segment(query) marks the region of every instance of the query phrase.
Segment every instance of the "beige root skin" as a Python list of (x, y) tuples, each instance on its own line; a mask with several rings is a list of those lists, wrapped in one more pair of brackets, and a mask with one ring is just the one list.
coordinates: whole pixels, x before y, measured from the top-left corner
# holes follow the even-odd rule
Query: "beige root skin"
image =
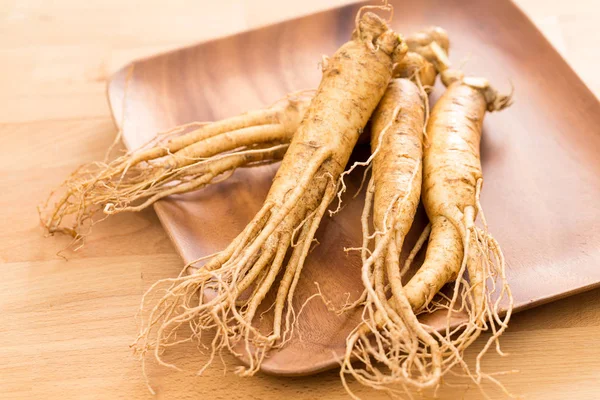
[(40, 211), (41, 222), (49, 233), (62, 232), (80, 240), (87, 233), (85, 229), (93, 225), (96, 215), (113, 214), (124, 211), (139, 211), (165, 196), (199, 189), (213, 182), (216, 177), (232, 172), (237, 168), (279, 161), (285, 152), (285, 148), (300, 124), (314, 91), (302, 91), (288, 96), (267, 109), (255, 111), (212, 123), (194, 123), (175, 128), (151, 141), (148, 145), (118, 158), (108, 164), (94, 163), (81, 167), (70, 176), (56, 193), (52, 193)]
[[(491, 89), (487, 86), (476, 86), (465, 80), (452, 83), (433, 108), (427, 129), (431, 145), (424, 150), (423, 203), (431, 223), (431, 237), (423, 266), (406, 285), (405, 289), (415, 310), (423, 309), (443, 285), (456, 279), (453, 296), (448, 307), (447, 321), (448, 325), (442, 341), (441, 351), (445, 354), (444, 366), (446, 370), (458, 363), (477, 384), (485, 378), (496, 381), (481, 371), (480, 360), (491, 344), (496, 341), (506, 328), (512, 310), (512, 297), (506, 280), (504, 259), (497, 243), (486, 231), (475, 226), (476, 215), (482, 211), (479, 202), (482, 179), (479, 149), (483, 120), (486, 110), (500, 109), (510, 103), (505, 97), (490, 98)], [(493, 334), (477, 358), (474, 375), (462, 361), (462, 353), (482, 332), (490, 329)], [(468, 321), (455, 329), (450, 329), (451, 317), (461, 310), (468, 313)], [(507, 309), (505, 316), (501, 318), (499, 308), (500, 300)], [(469, 281), (462, 278), (466, 271)]]
[[(445, 217), (440, 217), (433, 222), (429, 239), (428, 250), (426, 254), (426, 260), (412, 278), (405, 288), (407, 297), (414, 311), (418, 313), (427, 306), (440, 289), (439, 284), (432, 286), (431, 282), (450, 282), (455, 280), (458, 272), (455, 266), (460, 264), (462, 260), (462, 242), (460, 236), (452, 224)], [(439, 250), (445, 249), (444, 253)]]
[(157, 186), (147, 191), (144, 202), (135, 206), (125, 206), (117, 209), (113, 203), (106, 203), (104, 210), (104, 214), (112, 214), (122, 212), (138, 212), (148, 207), (163, 198), (176, 194), (186, 193), (200, 189), (208, 185), (222, 181), (219, 177), (227, 173), (231, 173), (238, 168), (244, 168), (270, 164), (277, 162), (282, 159), (289, 145), (287, 144), (275, 144), (272, 146), (257, 146), (249, 150), (226, 154), (220, 157), (216, 157), (205, 164), (199, 163), (195, 168), (188, 171), (188, 175), (184, 179), (169, 187)]
[(435, 67), (422, 56), (418, 53), (409, 51), (400, 63), (397, 64), (394, 69), (394, 78), (401, 78), (414, 79), (417, 75), (420, 82), (423, 87), (427, 89), (428, 93), (433, 86), (437, 76), (437, 71)]
[[(442, 374), (442, 354), (437, 338), (427, 331), (418, 321), (407, 292), (402, 284), (399, 251), (411, 226), (420, 198), (422, 166), (422, 144), (425, 119), (425, 95), (420, 87), (408, 79), (393, 79), (372, 117), (372, 146), (373, 170), (362, 219), (363, 233), (363, 250), (367, 247), (370, 237), (374, 237), (375, 246), (370, 255), (363, 251), (362, 281), (366, 289), (364, 302), (363, 323), (348, 337), (345, 356), (340, 371), (341, 380), (348, 391), (346, 375), (351, 375), (360, 382), (375, 389), (389, 390), (392, 385), (421, 389), (436, 387)], [(368, 220), (372, 208), (375, 233), (369, 233)], [(354, 357), (363, 362), (359, 367), (351, 365)], [(391, 289), (391, 298), (385, 288), (388, 284)], [(375, 365), (371, 360), (380, 362)]]
[[(205, 329), (216, 329), (216, 338), (212, 345), (212, 353), (225, 349), (242, 353), (248, 364), (236, 371), (243, 376), (255, 374), (269, 349), (282, 345), (290, 338), (295, 318), (293, 303), (295, 288), (301, 278), (302, 269), (320, 221), (337, 190), (338, 180), (362, 130), (383, 94), (392, 76), (392, 68), (405, 54), (406, 48), (399, 36), (388, 28), (385, 22), (374, 14), (366, 13), (360, 17), (352, 40), (343, 45), (324, 65), (323, 78), (306, 114), (286, 153), (262, 208), (250, 224), (225, 250), (189, 276), (163, 282), (169, 291), (154, 305), (134, 347), (143, 354), (149, 351), (162, 363), (161, 352), (173, 342), (174, 333), (183, 324), (189, 324), (195, 333), (187, 340), (197, 340)], [(258, 307), (270, 289), (278, 290), (274, 306), (274, 324), (266, 333), (251, 326)], [(280, 271), (283, 275), (276, 288), (276, 277)], [(290, 253), (289, 260), (285, 263), (285, 255)]]

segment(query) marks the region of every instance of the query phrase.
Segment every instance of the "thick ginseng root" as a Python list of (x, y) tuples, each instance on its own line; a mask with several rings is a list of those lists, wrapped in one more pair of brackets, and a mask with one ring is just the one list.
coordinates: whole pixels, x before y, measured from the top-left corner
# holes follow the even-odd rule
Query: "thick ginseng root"
[[(406, 293), (416, 312), (423, 310), (446, 283), (454, 281), (454, 292), (449, 304), (445, 306), (448, 310), (444, 352), (450, 355), (445, 361), (447, 370), (458, 363), (477, 384), (485, 377), (498, 385), (497, 380), (481, 371), (481, 358), (494, 342), (499, 353), (498, 338), (506, 328), (512, 312), (513, 300), (505, 274), (505, 261), (498, 242), (489, 234), (479, 199), (483, 181), (480, 158), (480, 144), (483, 121), (486, 111), (500, 111), (512, 103), (512, 95), (500, 95), (485, 78), (465, 77), (462, 71), (452, 68), (443, 47), (431, 42), (421, 54), (433, 61), (447, 90), (435, 105), (426, 130), (432, 145), (424, 151), (423, 203), (430, 221), (431, 235), (423, 265), (405, 286)], [(462, 352), (485, 330), (491, 330), (492, 334), (476, 359), (475, 374), (471, 373), (462, 360)], [(454, 314), (464, 311), (468, 312), (469, 320), (452, 329), (450, 325)], [(475, 221), (478, 214), (482, 217), (483, 229), (476, 226)], [(436, 36), (436, 28), (429, 30), (429, 36)], [(416, 50), (415, 40), (408, 45)], [(505, 314), (501, 318), (501, 305)], [(464, 279), (465, 272), (469, 279)]]
[[(455, 280), (453, 297), (448, 307), (448, 324), (455, 313), (462, 309), (470, 315), (468, 321), (453, 329), (448, 326), (444, 339), (452, 345), (452, 355), (446, 359), (447, 369), (458, 362), (462, 364), (461, 353), (485, 330), (491, 330), (493, 334), (477, 358), (474, 375), (468, 373), (478, 384), (485, 375), (481, 370), (480, 361), (484, 353), (506, 328), (512, 310), (512, 299), (506, 279), (504, 258), (496, 240), (485, 230), (474, 225), (477, 214), (483, 215), (478, 201), (483, 180), (479, 151), (483, 120), (486, 111), (498, 111), (510, 104), (510, 97), (498, 95), (484, 79), (464, 78), (453, 81), (433, 108), (427, 129), (431, 145), (424, 153), (423, 203), (431, 223), (431, 236), (424, 264), (406, 285), (406, 289), (418, 309), (422, 309), (446, 283)], [(505, 317), (500, 316), (500, 303), (505, 309)], [(466, 271), (469, 277), (468, 282), (463, 276)], [(461, 75), (453, 71), (452, 76)]]
[(196, 190), (214, 182), (216, 178), (239, 168), (280, 161), (290, 141), (301, 121), (314, 91), (304, 91), (289, 95), (269, 108), (251, 112), (224, 120), (206, 124), (193, 123), (172, 129), (168, 134), (161, 135), (143, 147), (118, 158), (108, 164), (92, 163), (81, 167), (65, 180), (60, 189), (50, 195), (40, 213), (41, 221), (49, 233), (62, 232), (70, 235), (77, 239), (82, 238), (93, 223), (97, 214), (113, 214), (125, 211), (139, 211), (165, 196)]
[[(190, 275), (158, 283), (155, 287), (168, 286), (166, 293), (153, 308), (134, 346), (143, 354), (150, 349), (160, 363), (163, 350), (175, 342), (175, 333), (182, 324), (188, 324), (194, 334), (187, 340), (197, 340), (205, 329), (214, 328), (217, 333), (212, 343), (213, 354), (223, 348), (244, 355), (248, 365), (238, 370), (241, 375), (251, 375), (259, 369), (261, 362), (271, 348), (283, 345), (290, 337), (294, 319), (293, 298), (305, 260), (322, 217), (336, 192), (339, 179), (361, 132), (382, 96), (392, 76), (393, 65), (405, 54), (406, 48), (399, 35), (390, 30), (382, 19), (370, 12), (359, 17), (351, 40), (345, 44), (324, 64), (322, 80), (306, 114), (286, 153), (262, 208), (240, 235), (224, 250)], [(251, 326), (258, 307), (271, 289), (276, 289), (273, 324), (267, 333)]]
[[(419, 86), (408, 79), (394, 79), (389, 85), (385, 94), (372, 117), (372, 173), (362, 218), (363, 234), (363, 249), (367, 249), (371, 236), (376, 244), (369, 256), (363, 250), (362, 281), (366, 289), (364, 301), (363, 322), (348, 338), (346, 352), (339, 374), (347, 390), (346, 374), (350, 374), (361, 383), (377, 389), (388, 390), (390, 385), (396, 384), (413, 388), (425, 388), (437, 385), (442, 373), (442, 356), (437, 339), (419, 323), (401, 281), (400, 250), (413, 221), (420, 198), (422, 170), (422, 144), (425, 121), (425, 109), (426, 95)], [(375, 232), (371, 235), (368, 226), (371, 209)], [(360, 367), (351, 364), (353, 357), (361, 361)]]

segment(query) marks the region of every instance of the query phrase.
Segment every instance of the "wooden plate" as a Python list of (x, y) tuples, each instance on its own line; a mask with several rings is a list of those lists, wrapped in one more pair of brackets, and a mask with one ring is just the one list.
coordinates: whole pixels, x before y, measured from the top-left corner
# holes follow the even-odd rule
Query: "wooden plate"
[[(448, 29), (452, 42), (451, 58), (457, 63), (469, 56), (465, 71), (488, 77), (494, 84), (509, 89), (509, 80), (516, 87), (516, 102), (509, 110), (486, 117), (482, 153), (486, 181), (482, 200), (491, 230), (502, 245), (507, 259), (508, 273), (518, 311), (600, 286), (600, 106), (598, 101), (524, 14), (511, 1), (487, 0), (412, 0), (392, 2), (395, 7), (394, 29), (406, 33), (434, 23)], [(130, 65), (117, 72), (109, 84), (108, 93), (115, 120), (122, 127), (127, 147), (135, 148), (163, 129), (191, 121), (217, 120), (267, 105), (291, 91), (316, 87), (320, 79), (318, 64), (322, 54), (331, 55), (350, 35), (358, 5), (352, 5), (137, 61), (123, 101), (125, 76)], [(196, 193), (169, 198), (155, 205), (157, 214), (186, 262), (222, 249), (241, 231), (263, 202), (276, 166), (238, 171), (229, 180)], [(320, 244), (310, 256), (297, 291), (297, 307), (316, 290), (316, 281), (335, 304), (341, 304), (348, 292), (353, 298), (361, 291), (359, 257), (342, 249), (358, 244), (361, 237), (359, 219), (363, 199), (353, 199), (335, 219), (325, 219), (317, 235)], [(310, 302), (299, 320), (299, 334), (284, 348), (274, 352), (264, 361), (263, 372), (285, 375), (307, 375), (337, 366), (337, 356), (343, 351), (347, 333), (356, 325), (356, 314), (337, 318), (317, 299)], [(421, 211), (417, 219), (408, 246), (426, 223)], [(357, 173), (350, 184), (355, 185), (362, 175)]]

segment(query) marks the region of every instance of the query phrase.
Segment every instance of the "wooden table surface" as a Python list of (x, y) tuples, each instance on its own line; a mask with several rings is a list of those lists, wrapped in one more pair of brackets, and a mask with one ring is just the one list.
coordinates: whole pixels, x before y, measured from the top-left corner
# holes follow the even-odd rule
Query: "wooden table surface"
[[(152, 398), (143, 381), (140, 365), (128, 347), (137, 332), (135, 316), (142, 293), (156, 279), (177, 275), (182, 264), (152, 210), (118, 217), (97, 225), (85, 248), (69, 255), (69, 262), (55, 256), (69, 241), (64, 237), (45, 238), (38, 222), (36, 206), (78, 164), (102, 158), (116, 133), (105, 96), (105, 82), (112, 72), (127, 62), (143, 56), (351, 2), (347, 0), (286, 2), (270, 0), (221, 0), (211, 5), (206, 1), (196, 3), (180, 0), (168, 2), (108, 0), (83, 1), (1, 0), (0, 5), (0, 131), (2, 154), (0, 161), (0, 257), (3, 272), (0, 287), (0, 398), (124, 398)], [(600, 399), (600, 290), (595, 290), (515, 315), (501, 342), (509, 357), (489, 356), (485, 368), (493, 371), (520, 370), (502, 378), (509, 390), (530, 399)], [(201, 378), (149, 364), (149, 377), (160, 398), (262, 399), (267, 398), (346, 398), (335, 371), (312, 377), (288, 379), (260, 375), (244, 380), (224, 371), (218, 362)], [(536, 0), (517, 0), (595, 93), (600, 94), (600, 77), (597, 73), (600, 9), (596, 0), (574, 0), (567, 2)], [(469, 398), (481, 398), (475, 389), (447, 388), (440, 392), (440, 399)], [(354, 386), (364, 398), (386, 397)], [(192, 367), (195, 353), (181, 354), (183, 363)]]

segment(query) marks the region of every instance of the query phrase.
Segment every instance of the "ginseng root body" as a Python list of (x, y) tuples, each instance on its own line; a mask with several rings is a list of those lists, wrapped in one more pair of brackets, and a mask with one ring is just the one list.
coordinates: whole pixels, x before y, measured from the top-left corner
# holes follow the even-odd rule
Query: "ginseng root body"
[[(363, 238), (362, 257), (363, 261), (361, 278), (366, 290), (360, 301), (364, 304), (363, 323), (348, 337), (345, 357), (339, 374), (347, 390), (346, 374), (350, 374), (362, 384), (378, 389), (384, 389), (394, 382), (419, 388), (430, 387), (437, 384), (441, 375), (441, 354), (437, 340), (419, 323), (401, 282), (400, 250), (413, 221), (420, 200), (422, 173), (423, 135), (425, 121), (426, 95), (422, 88), (409, 79), (399, 78), (392, 81), (373, 116), (371, 128), (372, 176), (369, 182), (362, 219)], [(368, 361), (358, 367), (352, 364), (352, 358)], [(369, 218), (372, 214), (374, 231), (371, 235), (369, 227)], [(375, 245), (370, 254), (367, 249), (372, 237)], [(420, 357), (419, 352), (431, 355), (430, 359)]]
[(81, 241), (93, 223), (104, 216), (127, 211), (140, 211), (166, 196), (184, 193), (200, 189), (238, 168), (256, 166), (280, 161), (285, 153), (293, 135), (298, 128), (312, 97), (313, 91), (305, 91), (291, 94), (268, 108), (251, 112), (213, 123), (192, 123), (174, 128), (168, 132), (161, 134), (145, 146), (118, 158), (109, 163), (92, 163), (81, 167), (68, 177), (57, 191), (52, 193), (40, 211), (41, 222), (49, 233), (65, 233)]
[[(492, 330), (493, 334), (477, 359), (475, 380), (479, 382), (484, 375), (480, 369), (480, 359), (490, 345), (506, 328), (512, 306), (512, 299), (505, 275), (505, 261), (497, 241), (488, 232), (479, 199), (483, 181), (480, 157), (480, 144), (483, 121), (486, 111), (497, 111), (510, 104), (510, 98), (498, 94), (485, 79), (463, 78), (451, 83), (433, 108), (427, 129), (430, 145), (424, 150), (423, 203), (431, 224), (431, 232), (424, 263), (404, 288), (416, 311), (422, 310), (441, 289), (444, 284), (455, 281), (452, 299), (448, 305), (448, 325), (453, 314), (463, 309), (470, 316), (466, 322), (452, 330), (448, 327), (445, 339), (453, 348), (453, 356), (447, 358), (447, 364), (463, 363), (459, 355), (485, 330)], [(478, 214), (483, 218), (484, 228), (476, 227), (475, 221)], [(500, 317), (500, 302), (507, 311), (505, 317)]]
[[(143, 352), (153, 347), (155, 357), (159, 360), (162, 349), (173, 337), (173, 331), (183, 324), (191, 324), (195, 333), (193, 339), (209, 328), (216, 329), (213, 350), (225, 348), (235, 351), (238, 344), (243, 343), (248, 366), (238, 371), (245, 376), (257, 371), (266, 352), (276, 345), (281, 345), (292, 335), (293, 317), (292, 299), (305, 261), (320, 221), (336, 193), (339, 178), (364, 127), (385, 91), (392, 76), (393, 65), (404, 56), (406, 48), (400, 37), (390, 29), (382, 19), (371, 13), (366, 13), (359, 18), (351, 40), (342, 46), (323, 66), (323, 77), (303, 120), (291, 143), (274, 180), (263, 207), (239, 236), (225, 249), (189, 276), (163, 282), (169, 286), (167, 293), (152, 310), (137, 342), (137, 348)], [(277, 282), (277, 293), (273, 309), (274, 317), (272, 329), (268, 332), (260, 332), (251, 325), (258, 307)], [(210, 290), (212, 296), (204, 296)]]

